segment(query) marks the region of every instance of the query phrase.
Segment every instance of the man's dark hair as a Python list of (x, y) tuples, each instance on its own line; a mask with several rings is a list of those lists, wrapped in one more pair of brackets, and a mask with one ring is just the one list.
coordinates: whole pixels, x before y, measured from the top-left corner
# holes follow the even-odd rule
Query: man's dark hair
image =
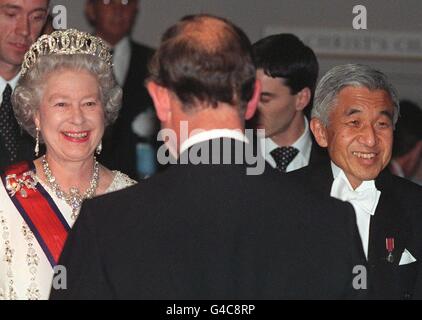
[(201, 14), (187, 16), (171, 27), (165, 32), (161, 40), (161, 44), (150, 63), (150, 80), (174, 92), (182, 103), (185, 111), (192, 109), (199, 102), (215, 108), (219, 102), (230, 104), (234, 106), (240, 105), (242, 111), (253, 94), (255, 78), (255, 70), (251, 55), (251, 44), (245, 33), (239, 28), (227, 20), (209, 15)]
[(422, 140), (422, 109), (416, 104), (408, 100), (404, 100), (400, 102), (400, 116), (395, 128), (394, 136), (393, 153), (393, 157), (399, 157), (404, 155), (411, 151), (415, 147), (418, 142)]
[(257, 69), (262, 69), (266, 75), (275, 78), (285, 78), (284, 84), (290, 88), (291, 94), (296, 94), (303, 89), (307, 87), (311, 90), (313, 98), (318, 76), (319, 68), (317, 59), (312, 49), (304, 44), (299, 38), (292, 34), (279, 34), (272, 35), (260, 40), (253, 45), (253, 57), (255, 65)]

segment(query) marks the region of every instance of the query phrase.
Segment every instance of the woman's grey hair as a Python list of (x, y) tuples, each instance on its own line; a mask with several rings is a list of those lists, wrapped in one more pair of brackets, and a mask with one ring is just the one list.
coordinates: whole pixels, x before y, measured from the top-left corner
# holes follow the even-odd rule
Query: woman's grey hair
[(105, 121), (105, 126), (112, 124), (117, 119), (119, 111), (121, 107), (122, 95), (122, 90), (117, 84), (113, 74), (112, 68), (103, 61), (97, 57), (85, 54), (64, 55), (54, 54), (40, 57), (37, 63), (20, 79), (12, 97), (12, 102), (17, 120), (22, 127), (31, 135), (35, 138), (36, 132), (36, 127), (34, 121), (34, 117), (40, 105), (45, 86), (46, 77), (53, 72), (61, 72), (64, 70), (87, 71), (94, 75), (98, 80), (100, 97), (104, 111)]
[(399, 116), (399, 100), (396, 90), (383, 73), (367, 65), (355, 64), (345, 64), (333, 68), (326, 73), (319, 82), (316, 89), (313, 108), (311, 114), (312, 118), (316, 118), (321, 120), (326, 127), (329, 123), (329, 116), (336, 101), (336, 99), (341, 90), (349, 86), (366, 88), (370, 90), (385, 90), (389, 95), (394, 105), (393, 123), (396, 124)]

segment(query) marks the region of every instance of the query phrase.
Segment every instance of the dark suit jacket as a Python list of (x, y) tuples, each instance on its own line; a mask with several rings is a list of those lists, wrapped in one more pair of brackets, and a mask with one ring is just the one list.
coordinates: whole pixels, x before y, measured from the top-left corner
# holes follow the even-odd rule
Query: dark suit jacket
[(108, 168), (122, 171), (137, 180), (136, 145), (139, 139), (132, 129), (132, 123), (137, 115), (145, 111), (149, 107), (153, 107), (153, 104), (147, 91), (144, 85), (145, 80), (148, 74), (147, 64), (153, 54), (153, 49), (131, 41), (131, 59), (127, 76), (123, 90), (123, 96), (122, 107), (117, 120), (111, 127), (107, 128), (103, 141), (103, 151), (99, 159)]
[(86, 202), (66, 244), (60, 263), (67, 268), (68, 290), (52, 290), (52, 299), (277, 299), (289, 298), (298, 299), (351, 298), (360, 293), (352, 289), (353, 267), (361, 263), (353, 209), (350, 205), (326, 196), (315, 197), (305, 185), (299, 185), (287, 176), (283, 179), (273, 171), (257, 176), (247, 176), (243, 165), (198, 165), (172, 165), (165, 171), (133, 187)]
[[(14, 162), (17, 163), (23, 161), (31, 161), (35, 158), (34, 152), (35, 144), (35, 140), (22, 130), (21, 131), (19, 137), (19, 144), (17, 160)], [(6, 150), (1, 134), (0, 136), (0, 173), (2, 170), (2, 168), (5, 168), (13, 163), (10, 162), (8, 151)]]
[(326, 148), (321, 148), (316, 142), (312, 134), (311, 133), (312, 139), (312, 146), (310, 158), (309, 163), (309, 165), (315, 165), (319, 163), (326, 163), (329, 158)]
[[(375, 299), (408, 299), (412, 297), (414, 284), (417, 273), (417, 269), (419, 262), (401, 266), (399, 264), (402, 254), (405, 248), (419, 261), (422, 257), (420, 253), (420, 231), (422, 226), (417, 217), (422, 215), (422, 188), (404, 179), (392, 175), (385, 169), (375, 181), (377, 189), (381, 191), (381, 196), (375, 214), (371, 219), (368, 252), (368, 261), (366, 265), (368, 272), (368, 297)], [(301, 183), (306, 183), (313, 188), (313, 193), (330, 194), (333, 178), (331, 167), (329, 161), (325, 163), (315, 164), (289, 174), (292, 178), (296, 179)], [(387, 262), (386, 238), (394, 238), (395, 242), (394, 257), (394, 263)], [(362, 248), (361, 256), (365, 255)]]

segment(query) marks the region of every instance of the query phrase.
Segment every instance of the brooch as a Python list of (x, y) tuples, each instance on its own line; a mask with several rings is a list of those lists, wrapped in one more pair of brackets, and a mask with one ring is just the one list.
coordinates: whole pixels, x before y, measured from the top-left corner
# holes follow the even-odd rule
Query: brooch
[(6, 187), (11, 197), (15, 196), (18, 191), (23, 198), (27, 198), (28, 194), (26, 189), (36, 190), (36, 184), (37, 184), (34, 172), (33, 171), (29, 171), (24, 173), (19, 177), (15, 174), (13, 174), (6, 176)]

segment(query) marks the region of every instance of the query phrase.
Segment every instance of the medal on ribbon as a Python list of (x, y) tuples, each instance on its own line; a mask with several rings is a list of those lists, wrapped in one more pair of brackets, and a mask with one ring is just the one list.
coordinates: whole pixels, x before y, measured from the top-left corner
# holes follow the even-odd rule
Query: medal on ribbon
[(386, 249), (388, 253), (387, 258), (386, 260), (390, 263), (393, 263), (394, 261), (394, 257), (393, 253), (395, 245), (394, 242), (394, 238), (386, 238)]

